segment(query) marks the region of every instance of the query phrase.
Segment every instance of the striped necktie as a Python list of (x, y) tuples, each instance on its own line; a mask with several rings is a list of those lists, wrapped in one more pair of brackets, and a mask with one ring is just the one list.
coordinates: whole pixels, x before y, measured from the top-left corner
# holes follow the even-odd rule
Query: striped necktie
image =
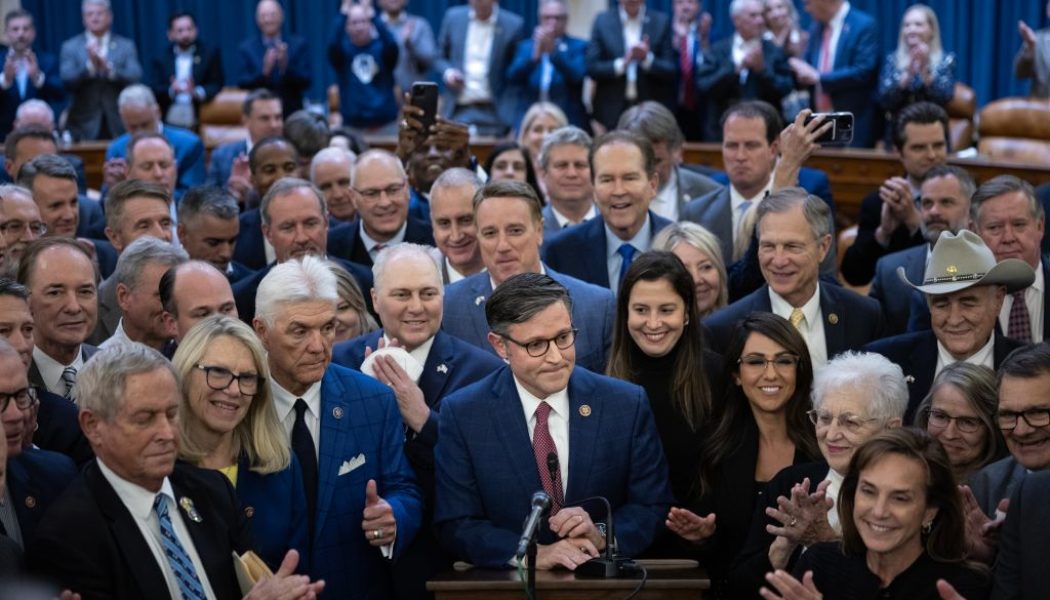
[(177, 581), (183, 600), (206, 600), (206, 594), (191, 559), (178, 539), (169, 514), (165, 495), (159, 494), (155, 497), (154, 510), (158, 517), (164, 552)]
[(65, 367), (61, 375), (61, 380), (65, 385), (64, 397), (68, 399), (72, 397), (72, 393), (76, 382), (77, 370), (74, 366), (69, 366)]

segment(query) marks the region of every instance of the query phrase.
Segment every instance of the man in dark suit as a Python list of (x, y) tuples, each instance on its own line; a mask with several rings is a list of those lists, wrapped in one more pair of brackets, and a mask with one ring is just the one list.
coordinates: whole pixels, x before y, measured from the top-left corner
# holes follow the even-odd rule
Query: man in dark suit
[(583, 130), (574, 126), (567, 126), (556, 130), (545, 136), (537, 161), (538, 165), (538, 176), (546, 193), (546, 203), (542, 212), (544, 234), (551, 237), (566, 228), (597, 217), (598, 211), (594, 202), (593, 186), (589, 156), (593, 139)]
[(251, 269), (258, 270), (274, 260), (273, 248), (262, 233), (261, 225), (262, 221), (259, 205), (272, 185), (280, 179), (290, 177), (299, 178), (301, 172), (297, 153), (290, 141), (282, 137), (268, 137), (254, 144), (248, 156), (248, 163), (250, 178), (244, 191), (240, 193), (232, 186), (227, 186), (227, 191), (235, 197), (242, 210), (239, 217), (240, 229), (233, 259)]
[[(248, 155), (254, 144), (266, 138), (281, 135), (283, 130), (283, 117), (281, 99), (263, 87), (249, 92), (242, 106), (242, 124), (248, 132), (248, 139), (222, 144), (213, 150), (205, 180), (206, 184), (230, 188), (231, 186), (250, 187), (250, 178), (247, 172)], [(240, 162), (240, 173), (236, 175), (236, 180), (230, 180), (235, 162)]]
[(593, 105), (593, 117), (608, 130), (614, 129), (622, 112), (631, 105), (647, 100), (655, 100), (670, 108), (676, 105), (677, 56), (672, 45), (671, 23), (667, 14), (647, 9), (644, 0), (619, 0), (619, 7), (601, 12), (595, 19), (586, 54), (587, 73), (596, 83)]
[(880, 337), (882, 328), (880, 309), (876, 302), (835, 285), (819, 281), (820, 265), (831, 245), (831, 213), (823, 201), (799, 188), (787, 188), (770, 195), (759, 204), (757, 212), (758, 261), (765, 284), (754, 292), (716, 312), (703, 321), (712, 334), (707, 339), (715, 350), (722, 351), (740, 319), (753, 311), (772, 312), (791, 321), (806, 341), (814, 367), (818, 368), (843, 351), (860, 349), (863, 345)]
[(435, 67), (442, 77), (446, 87), (446, 100), (444, 104), (444, 116), (448, 119), (474, 126), (479, 135), (497, 137), (504, 135), (516, 122), (518, 115), (518, 98), (519, 86), (509, 81), (506, 75), (519, 42), (525, 37), (524, 23), (521, 17), (499, 6), (497, 0), (469, 0), (469, 6), (454, 6), (446, 12), (438, 34), (438, 55)]
[(774, 106), (780, 106), (782, 100), (794, 87), (793, 75), (784, 52), (774, 42), (762, 38), (765, 27), (763, 3), (759, 0), (744, 0), (731, 3), (731, 16), (735, 31), (732, 36), (715, 43), (705, 54), (702, 64), (697, 67), (696, 78), (697, 91), (707, 100), (705, 140), (716, 141), (721, 139), (720, 119), (726, 108), (742, 100), (762, 100)]
[(851, 285), (866, 285), (872, 278), (876, 261), (885, 254), (924, 244), (919, 211), (920, 197), (920, 185), (927, 171), (938, 165), (946, 163), (950, 138), (948, 116), (944, 109), (932, 103), (922, 102), (907, 106), (899, 112), (895, 129), (895, 144), (906, 176), (887, 179), (880, 188), (863, 198), (857, 223), (858, 231), (854, 242), (844, 254), (841, 267), (842, 276)]
[(356, 221), (339, 227), (332, 232), (332, 243), (329, 247), (330, 254), (365, 266), (371, 266), (378, 252), (384, 248), (402, 242), (433, 245), (434, 239), (430, 223), (409, 216), (409, 193), (407, 177), (401, 161), (393, 154), (385, 150), (377, 149), (368, 151), (359, 156), (354, 166), (351, 181), (352, 194), (358, 217)]
[[(159, 353), (139, 345), (119, 345), (99, 353), (82, 374), (78, 390), (80, 422), (98, 458), (88, 464), (42, 520), (26, 551), (32, 571), (86, 597), (129, 598), (241, 598), (241, 594), (230, 553), (240, 554), (250, 549), (250, 530), (230, 483), (220, 473), (176, 462), (179, 427), (176, 415), (181, 398), (173, 366)], [(295, 587), (303, 594), (320, 592), (324, 583), (309, 583), (306, 577), (293, 575), (299, 556), (292, 550), (274, 577), (257, 583), (249, 594), (272, 599), (277, 587)]]
[(232, 285), (251, 274), (252, 270), (233, 259), (240, 228), (239, 209), (233, 197), (217, 186), (200, 186), (189, 190), (178, 206), (177, 236), (192, 260), (202, 260), (208, 262), (225, 275)]
[(596, 200), (601, 216), (556, 235), (545, 247), (545, 260), (552, 268), (587, 282), (618, 291), (619, 282), (636, 254), (650, 250), (652, 236), (671, 222), (648, 210), (659, 187), (654, 154), (649, 141), (631, 132), (613, 131), (596, 139), (590, 153), (591, 173)]
[(0, 74), (0, 140), (11, 131), (17, 108), (27, 100), (37, 98), (47, 102), (54, 110), (65, 98), (56, 58), (52, 54), (45, 52), (35, 52), (32, 47), (36, 37), (34, 17), (28, 12), (18, 8), (7, 13), (4, 18), (6, 39), (9, 47), (0, 50), (0, 61), (3, 65), (3, 70)]
[(300, 261), (288, 261), (274, 267), (258, 287), (257, 312), (253, 325), (268, 353), (275, 410), (302, 468), (311, 530), (311, 577), (324, 579), (331, 598), (389, 598), (385, 558), (396, 560), (412, 542), (421, 524), (422, 499), (402, 447), (406, 434), (392, 389), (362, 374), (331, 363), (337, 296), (335, 277), (321, 259), (307, 255)]
[(538, 23), (531, 38), (525, 39), (518, 43), (513, 59), (507, 69), (506, 78), (522, 90), (514, 126), (519, 125), (526, 110), (535, 102), (544, 101), (554, 103), (564, 111), (571, 125), (589, 130), (588, 116), (583, 103), (583, 81), (586, 75), (585, 53), (587, 42), (567, 34), (568, 8), (565, 0), (541, 0), (538, 4)]
[(710, 13), (702, 11), (702, 2), (698, 0), (679, 0), (672, 3), (672, 17), (673, 47), (678, 53), (678, 64), (679, 78), (676, 117), (685, 137), (690, 141), (701, 141), (706, 120), (704, 99), (697, 94), (695, 74), (704, 61), (704, 53), (709, 47), (711, 26), (713, 21)]
[(276, 94), (281, 100), (284, 115), (288, 116), (302, 108), (304, 91), (310, 86), (312, 77), (307, 45), (302, 37), (295, 35), (282, 36), (284, 13), (280, 3), (275, 0), (259, 0), (255, 16), (259, 34), (242, 41), (238, 49), (241, 66), (237, 86), (251, 90), (265, 88)]
[(795, 57), (789, 60), (799, 85), (813, 86), (813, 107), (816, 112), (847, 111), (855, 114), (854, 138), (850, 145), (854, 147), (871, 147), (875, 139), (876, 104), (873, 97), (880, 59), (875, 20), (843, 0), (808, 0), (805, 6), (813, 20), (810, 30), (809, 43), (804, 60)]
[(369, 374), (392, 388), (397, 398), (402, 420), (406, 426), (405, 453), (419, 481), (424, 500), (424, 526), (414, 543), (393, 567), (394, 583), (398, 598), (426, 597), (425, 581), (440, 571), (451, 567), (451, 562), (441, 551), (434, 536), (429, 530), (434, 504), (434, 453), (438, 432), (438, 412), (442, 398), (499, 369), (502, 364), (497, 357), (441, 331), (443, 290), (439, 268), (426, 247), (405, 243), (386, 248), (379, 254), (375, 267), (375, 288), (370, 292), (383, 329), (337, 345), (333, 352), (333, 363), (359, 370), (370, 352), (395, 343), (406, 350), (422, 371), (418, 379), (406, 372), (393, 357), (376, 357)]
[[(1004, 336), (995, 328), (1005, 295), (1030, 286), (1035, 276), (1032, 268), (1020, 259), (1008, 259), (997, 262), (992, 252), (976, 234), (964, 229), (956, 235), (946, 232), (941, 234), (932, 252), (920, 284), (907, 280), (910, 286), (925, 294), (930, 311), (932, 330), (907, 333), (875, 341), (865, 346), (865, 350), (882, 354), (902, 367), (909, 382), (910, 403), (904, 422), (911, 422), (918, 405), (927, 394), (936, 375), (947, 364), (964, 361), (997, 369), (1010, 351), (1023, 345)], [(898, 274), (903, 277), (903, 268), (898, 267)]]
[(922, 307), (928, 326), (928, 313), (923, 295), (904, 282), (897, 274), (898, 268), (902, 266), (908, 281), (917, 281), (922, 279), (928, 257), (939, 236), (946, 231), (956, 234), (962, 229), (970, 229), (970, 199), (977, 187), (972, 177), (962, 168), (950, 165), (940, 165), (929, 170), (921, 186), (922, 204), (920, 210), (923, 235), (927, 243), (881, 257), (876, 264), (875, 275), (868, 295), (880, 302), (885, 324), (884, 335), (897, 335), (906, 331), (917, 307)]
[(1045, 501), (1050, 494), (1050, 473), (1032, 474), (1019, 483), (1016, 490), (1011, 496), (1009, 507), (999, 538), (999, 549), (995, 567), (992, 597), (1025, 600), (1037, 600), (1046, 596), (1046, 567), (1043, 559), (1050, 551), (1050, 505)]
[(539, 201), (531, 187), (520, 182), (501, 181), (488, 184), (480, 191), (481, 197), (475, 205), (475, 218), (478, 225), (482, 259), (487, 269), (448, 287), (445, 294), (443, 329), (454, 336), (494, 354), (495, 350), (487, 339), (489, 327), (485, 317), (485, 302), (495, 289), (510, 277), (522, 273), (545, 273), (568, 289), (574, 301), (572, 314), (574, 326), (580, 331), (575, 343), (579, 365), (595, 372), (604, 371), (611, 338), (615, 307), (613, 295), (609, 290), (557, 272), (541, 261), (540, 250), (543, 240), (543, 227)]
[[(523, 518), (529, 514), (529, 501), (535, 490), (543, 489), (551, 499), (550, 518), (541, 520), (537, 533), (537, 569), (561, 567), (573, 570), (611, 545), (623, 556), (636, 556), (645, 551), (662, 527), (672, 500), (665, 459), (645, 393), (639, 387), (575, 368), (574, 326), (569, 291), (549, 277), (535, 272), (513, 276), (497, 289), (486, 304), (490, 343), (509, 365), (446, 398), (441, 413), (436, 457), (437, 481), (436, 529), (441, 542), (457, 558), (482, 567), (496, 568), (514, 564)], [(596, 496), (607, 498), (615, 517), (616, 529), (607, 533), (598, 524), (608, 521), (603, 504), (595, 504), (591, 511), (570, 504)]]
[(184, 128), (191, 128), (197, 123), (200, 105), (209, 101), (217, 95), (224, 83), (224, 78), (219, 51), (199, 41), (195, 17), (187, 11), (178, 11), (169, 16), (167, 34), (170, 45), (168, 50), (151, 61), (151, 86), (167, 123)]
[(111, 33), (112, 13), (108, 0), (84, 0), (82, 4), (82, 14), (85, 32), (62, 43), (60, 58), (60, 73), (63, 84), (72, 96), (67, 118), (67, 126), (76, 141), (113, 139), (123, 133), (124, 127), (118, 114), (117, 97), (123, 87), (141, 80), (142, 70), (134, 43), (128, 39)]
[(671, 110), (656, 101), (645, 101), (627, 109), (619, 119), (617, 129), (636, 133), (647, 140), (653, 148), (658, 190), (650, 206), (652, 212), (673, 222), (678, 221), (681, 211), (690, 200), (721, 189), (721, 185), (704, 175), (689, 169), (682, 168), (684, 136)]

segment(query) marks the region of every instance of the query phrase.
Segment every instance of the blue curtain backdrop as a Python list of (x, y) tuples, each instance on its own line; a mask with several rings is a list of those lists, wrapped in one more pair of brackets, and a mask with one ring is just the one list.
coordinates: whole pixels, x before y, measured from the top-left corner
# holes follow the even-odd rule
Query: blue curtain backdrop
[[(957, 78), (975, 88), (979, 105), (1000, 97), (1027, 94), (1028, 84), (1013, 79), (1012, 62), (1020, 43), (1016, 24), (1021, 18), (1038, 29), (1047, 25), (1044, 0), (930, 0), (926, 3), (938, 13), (945, 48), (958, 54)], [(145, 69), (151, 58), (166, 50), (166, 17), (176, 9), (189, 10), (197, 16), (202, 40), (221, 47), (227, 79), (233, 80), (237, 71), (236, 48), (240, 41), (255, 32), (254, 19), (255, 0), (111, 0), (114, 12), (114, 31), (136, 41)], [(340, 0), (281, 0), (286, 10), (286, 30), (303, 35), (311, 44), (311, 58), (316, 81), (309, 94), (315, 100), (321, 100), (326, 84), (334, 80), (325, 57), (325, 47)], [(38, 32), (37, 47), (58, 54), (62, 41), (82, 31), (79, 0), (22, 0), (23, 7), (36, 15)], [(900, 20), (904, 10), (914, 2), (906, 0), (854, 0), (852, 5), (877, 17), (883, 56), (895, 48)], [(409, 0), (408, 11), (428, 18), (437, 33), (442, 16), (449, 6), (466, 3), (462, 0)], [(729, 0), (703, 0), (704, 8), (714, 16), (713, 35), (715, 39), (731, 34), (732, 26), (728, 13)], [(535, 25), (536, 0), (502, 0), (501, 7), (524, 16), (529, 29)], [(670, 12), (672, 0), (648, 0), (651, 9)], [(801, 0), (795, 0), (806, 21)]]

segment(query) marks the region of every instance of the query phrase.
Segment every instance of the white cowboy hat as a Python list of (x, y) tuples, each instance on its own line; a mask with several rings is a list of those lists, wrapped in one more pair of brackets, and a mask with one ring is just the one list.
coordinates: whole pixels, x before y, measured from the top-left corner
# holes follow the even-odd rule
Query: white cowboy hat
[(997, 263), (992, 252), (978, 235), (968, 230), (962, 230), (957, 234), (943, 231), (934, 247), (921, 284), (917, 284), (908, 280), (903, 266), (897, 268), (897, 274), (903, 282), (926, 294), (947, 294), (978, 285), (1005, 285), (1008, 293), (1025, 289), (1033, 283), (1035, 274), (1031, 266), (1019, 259), (1006, 259)]

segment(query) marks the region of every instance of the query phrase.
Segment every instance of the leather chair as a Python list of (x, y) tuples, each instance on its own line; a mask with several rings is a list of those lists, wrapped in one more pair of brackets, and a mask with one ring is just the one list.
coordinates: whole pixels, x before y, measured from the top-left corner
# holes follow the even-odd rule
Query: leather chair
[(980, 112), (978, 118), (978, 151), (980, 155), (990, 158), (1022, 163), (1041, 165), (1050, 164), (1050, 101), (1043, 99), (1014, 97), (997, 100), (986, 105)]
[(974, 129), (973, 120), (976, 113), (976, 95), (972, 88), (960, 82), (956, 82), (953, 97), (947, 106), (947, 111), (949, 115), (949, 129), (951, 149), (954, 153), (973, 146)]
[(242, 126), (242, 114), (243, 104), (248, 94), (247, 90), (225, 86), (211, 101), (201, 105), (200, 116), (200, 136), (206, 148), (210, 150), (224, 143), (245, 139), (248, 135), (247, 129)]

